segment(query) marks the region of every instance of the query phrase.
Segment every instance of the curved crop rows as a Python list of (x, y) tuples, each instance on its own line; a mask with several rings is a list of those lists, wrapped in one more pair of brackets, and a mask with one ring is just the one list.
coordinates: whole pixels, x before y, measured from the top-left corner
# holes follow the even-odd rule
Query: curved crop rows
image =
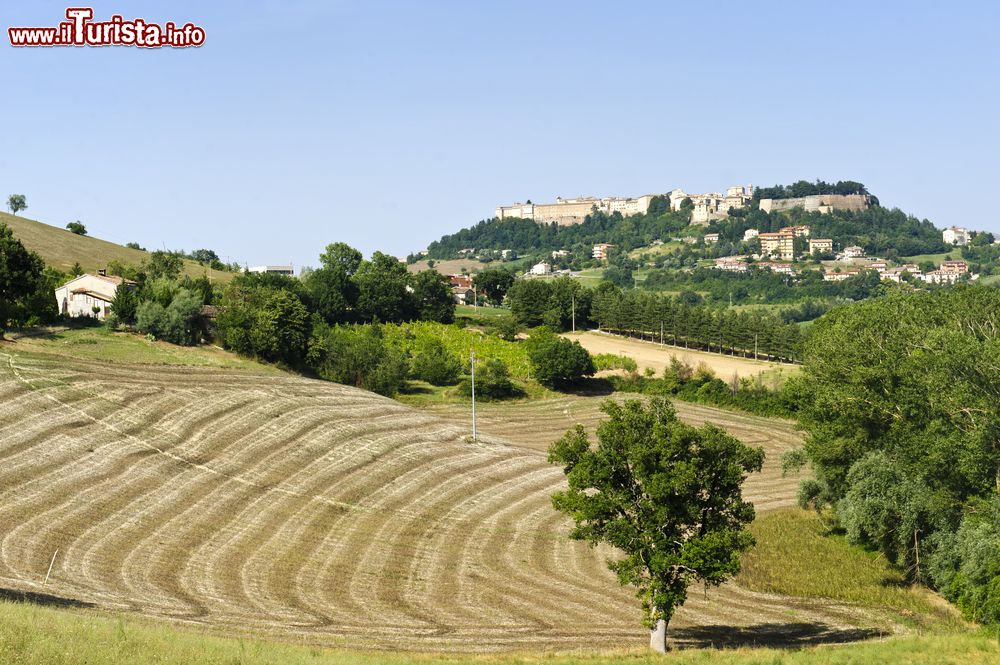
[[(636, 599), (619, 587), (603, 562), (608, 553), (566, 539), (567, 523), (551, 509), (549, 497), (563, 482), (561, 471), (546, 464), (542, 449), (576, 419), (593, 425), (597, 400), (557, 400), (511, 412), (484, 406), (480, 442), (470, 443), (460, 412), (424, 413), (361, 390), (289, 376), (277, 377), (211, 368), (133, 366), (0, 353), (0, 585), (240, 634), (268, 635), (332, 645), (459, 651), (606, 647), (641, 644), (644, 638)], [(758, 594), (727, 586), (704, 595), (697, 589), (675, 621), (677, 638), (695, 643), (714, 640), (717, 627), (763, 626), (780, 630), (794, 611), (795, 622), (821, 626), (836, 640), (859, 621), (854, 608)], [(749, 492), (766, 506), (787, 503), (795, 487), (771, 471), (751, 481)], [(760, 419), (752, 428), (744, 418), (742, 436), (775, 441)], [(683, 406), (684, 417), (719, 419), (720, 411)], [(777, 448), (795, 441), (790, 428), (779, 428)], [(59, 550), (47, 586), (40, 585), (55, 551)]]

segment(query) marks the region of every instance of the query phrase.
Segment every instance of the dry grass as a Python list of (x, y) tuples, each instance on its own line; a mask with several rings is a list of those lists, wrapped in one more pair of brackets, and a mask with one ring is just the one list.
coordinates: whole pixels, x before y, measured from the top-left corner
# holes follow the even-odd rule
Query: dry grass
[(543, 653), (473, 656), (450, 654), (420, 654), (400, 652), (337, 650), (305, 645), (284, 644), (253, 639), (222, 638), (195, 631), (130, 618), (105, 616), (91, 611), (47, 608), (34, 604), (0, 601), (0, 661), (8, 665), (137, 665), (172, 663), (188, 665), (261, 665), (279, 663), (286, 665), (425, 665), (433, 662), (459, 665), (609, 665), (613, 663), (680, 665), (858, 665), (870, 663), (908, 663), (914, 665), (981, 665), (1000, 661), (1000, 649), (995, 638), (983, 632), (958, 632), (935, 635), (916, 635), (850, 645), (809, 647), (798, 650), (779, 650), (746, 646), (724, 649), (682, 650), (658, 657), (640, 649), (582, 654)]
[[(596, 423), (598, 398), (573, 398), (484, 408), (480, 442), (469, 443), (467, 423), (458, 411), (425, 412), (348, 387), (252, 369), (99, 361), (88, 352), (82, 358), (53, 340), (29, 349), (24, 341), (0, 344), (0, 587), (86, 603), (105, 612), (126, 612), (233, 635), (342, 647), (438, 652), (527, 651), (618, 649), (645, 643), (636, 599), (618, 585), (603, 562), (610, 553), (567, 540), (567, 522), (550, 507), (550, 495), (565, 482), (561, 470), (545, 463), (544, 447), (572, 422)], [(785, 596), (728, 585), (704, 595), (697, 589), (671, 625), (678, 645), (758, 643), (787, 646), (850, 641), (905, 628), (891, 612), (850, 602)], [(776, 453), (798, 440), (789, 425), (697, 406), (678, 405), (683, 418), (716, 422)], [(762, 510), (787, 505), (796, 482), (776, 475), (773, 465), (750, 481), (746, 491)], [(42, 585), (49, 564), (58, 549), (50, 581)]]
[(739, 581), (742, 587), (763, 592), (810, 598), (821, 598), (856, 603), (862, 606), (892, 608), (900, 622), (918, 628), (947, 626), (957, 629), (965, 625), (958, 612), (942, 598), (925, 589), (908, 585), (901, 574), (890, 566), (880, 554), (849, 546), (843, 535), (829, 532), (830, 525), (818, 514), (794, 507), (759, 516), (751, 528), (759, 544), (744, 559)]
[(781, 383), (784, 379), (798, 371), (799, 366), (707, 352), (660, 344), (656, 341), (646, 341), (594, 331), (565, 334), (568, 338), (576, 340), (592, 354), (609, 353), (631, 357), (637, 362), (640, 372), (647, 368), (652, 368), (658, 377), (668, 365), (672, 355), (694, 366), (704, 364), (714, 371), (717, 376), (726, 382), (734, 376), (751, 377), (762, 375), (768, 385)]
[[(496, 262), (488, 264), (475, 259), (456, 259), (452, 260), (435, 260), (435, 264), (433, 269), (444, 275), (461, 274), (464, 267), (468, 273), (472, 274), (491, 266), (498, 265), (502, 266), (504, 263)], [(407, 270), (412, 273), (423, 271), (429, 269), (428, 261), (424, 260), (407, 265)]]
[[(117, 260), (125, 263), (139, 264), (150, 259), (147, 252), (126, 247), (93, 237), (76, 235), (67, 230), (18, 216), (0, 212), (0, 222), (8, 225), (19, 240), (29, 249), (38, 253), (47, 265), (68, 273), (76, 262), (87, 272), (93, 272), (100, 268), (105, 268), (110, 261)], [(213, 281), (226, 282), (232, 279), (234, 273), (213, 270), (190, 260), (184, 260), (184, 273), (196, 278), (206, 273)]]
[(283, 374), (277, 367), (268, 365), (227, 352), (216, 346), (183, 347), (156, 340), (150, 340), (134, 333), (113, 332), (102, 326), (86, 328), (74, 328), (56, 327), (44, 329), (34, 329), (21, 333), (8, 333), (8, 347), (0, 346), (0, 350), (7, 350), (17, 353), (39, 352), (75, 359), (99, 360), (126, 364), (196, 366), (242, 369), (272, 375)]

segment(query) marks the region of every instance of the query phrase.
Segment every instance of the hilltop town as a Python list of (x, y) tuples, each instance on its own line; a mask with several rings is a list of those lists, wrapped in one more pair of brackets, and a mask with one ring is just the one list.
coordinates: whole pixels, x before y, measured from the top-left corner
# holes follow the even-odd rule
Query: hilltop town
[[(927, 220), (919, 220), (896, 209), (885, 209), (863, 184), (851, 180), (832, 183), (801, 181), (785, 186), (734, 185), (718, 192), (690, 193), (679, 187), (663, 193), (636, 196), (558, 198), (550, 204), (529, 202), (497, 206), (493, 218), (434, 243), (407, 259), (412, 266), (457, 259), (466, 275), (487, 267), (502, 266), (528, 278), (544, 279), (563, 274), (585, 282), (607, 278), (620, 285), (654, 289), (688, 289), (709, 298), (725, 294), (728, 303), (794, 302), (802, 297), (837, 298), (863, 284), (865, 293), (878, 281), (930, 288), (965, 282), (1000, 279), (1000, 247), (992, 235), (955, 226), (940, 230)], [(457, 300), (463, 303), (470, 286), (455, 271), (450, 273)], [(780, 286), (767, 276), (781, 277)]]

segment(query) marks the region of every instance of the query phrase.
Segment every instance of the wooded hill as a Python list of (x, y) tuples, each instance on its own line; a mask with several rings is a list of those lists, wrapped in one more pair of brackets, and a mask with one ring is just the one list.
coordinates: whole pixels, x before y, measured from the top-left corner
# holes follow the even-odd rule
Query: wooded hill
[[(712, 222), (705, 230), (720, 233), (721, 239), (733, 243), (741, 242), (745, 229), (755, 228), (762, 232), (772, 232), (789, 225), (806, 224), (811, 225), (813, 237), (832, 238), (838, 246), (859, 245), (870, 254), (891, 257), (946, 252), (940, 231), (928, 219), (921, 220), (900, 210), (881, 207), (874, 196), (872, 208), (859, 212), (835, 211), (829, 214), (808, 213), (801, 209), (768, 213), (759, 210), (759, 199), (765, 192), (771, 197), (785, 198), (820, 193), (868, 193), (867, 187), (860, 183), (844, 181), (833, 184), (802, 182), (762, 189), (747, 208), (734, 211), (729, 218)], [(562, 249), (569, 250), (576, 256), (589, 256), (593, 243), (612, 243), (621, 251), (627, 251), (681, 234), (690, 225), (690, 211), (686, 207), (679, 211), (671, 211), (666, 197), (654, 197), (647, 213), (625, 217), (616, 212), (610, 215), (595, 210), (580, 224), (569, 226), (536, 223), (532, 220), (513, 218), (483, 220), (473, 226), (443, 237), (428, 246), (428, 256), (438, 260), (458, 257), (464, 249), (474, 249), (478, 252), (509, 249), (523, 255), (544, 253)]]

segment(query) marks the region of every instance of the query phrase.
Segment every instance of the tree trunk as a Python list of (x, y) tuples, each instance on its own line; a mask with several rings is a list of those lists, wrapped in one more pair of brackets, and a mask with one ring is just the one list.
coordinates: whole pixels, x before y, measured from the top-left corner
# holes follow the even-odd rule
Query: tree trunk
[(664, 619), (659, 619), (654, 627), (650, 632), (650, 648), (654, 651), (660, 653), (664, 653), (668, 650), (667, 639), (667, 623)]

